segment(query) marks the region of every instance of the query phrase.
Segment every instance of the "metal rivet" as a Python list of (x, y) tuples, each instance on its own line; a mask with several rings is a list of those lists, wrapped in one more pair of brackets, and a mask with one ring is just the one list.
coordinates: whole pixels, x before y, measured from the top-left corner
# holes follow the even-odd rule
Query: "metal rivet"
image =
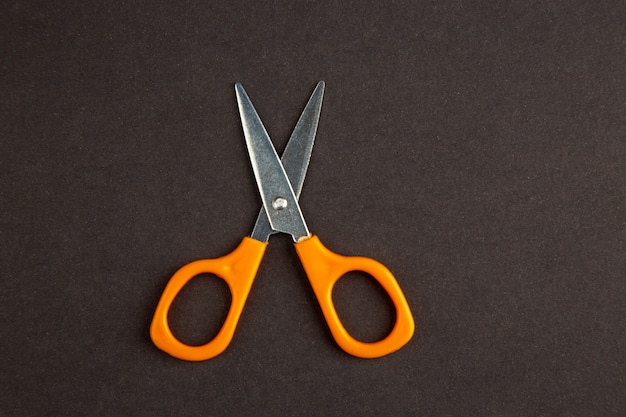
[(287, 208), (288, 203), (286, 199), (281, 197), (278, 197), (274, 199), (272, 203), (272, 206), (274, 210), (281, 210)]

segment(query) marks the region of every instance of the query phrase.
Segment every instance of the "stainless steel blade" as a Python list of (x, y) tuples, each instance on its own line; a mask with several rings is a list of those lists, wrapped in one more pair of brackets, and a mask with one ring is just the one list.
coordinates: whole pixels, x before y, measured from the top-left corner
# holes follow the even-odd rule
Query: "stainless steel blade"
[[(281, 160), (284, 169), (291, 183), (295, 196), (299, 199), (309, 163), (320, 116), (325, 84), (322, 80), (317, 85), (302, 113), (294, 129), (282, 155)], [(268, 241), (270, 236), (277, 232), (272, 228), (264, 207), (261, 208), (251, 235), (254, 239), (265, 242)]]
[(291, 234), (295, 242), (310, 235), (297, 201), (293, 188), (266, 130), (244, 89), (240, 83), (236, 83), (235, 88), (245, 139), (258, 188), (272, 229), (276, 231)]

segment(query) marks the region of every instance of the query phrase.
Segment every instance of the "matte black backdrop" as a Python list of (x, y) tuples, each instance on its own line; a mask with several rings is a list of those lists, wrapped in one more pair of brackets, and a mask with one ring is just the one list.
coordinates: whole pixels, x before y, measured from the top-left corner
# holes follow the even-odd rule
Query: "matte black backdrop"
[[(0, 213), (0, 414), (4, 416), (73, 415), (193, 416), (281, 415), (594, 416), (625, 415), (625, 225), (626, 25), (623, 2), (467, 2), (445, 1), (205, 2), (59, 2), (5, 1), (1, 7)], [(419, 332), (403, 350), (376, 361), (346, 356), (332, 341), (288, 237), (273, 237), (231, 347), (215, 360), (193, 364), (173, 359), (153, 346), (147, 332), (157, 300), (172, 272), (190, 260), (227, 254), (251, 228), (260, 204), (245, 149), (233, 88), (234, 81), (242, 81), (279, 149), (283, 147), (310, 93), (321, 78), (328, 83), (321, 121), (301, 204), (311, 229), (336, 252), (376, 257), (394, 271), (415, 313)], [(228, 291), (215, 277), (195, 279), (177, 301), (170, 316), (176, 333), (197, 344), (216, 332), (228, 302)], [(341, 282), (335, 296), (350, 331), (367, 341), (383, 335), (394, 319), (389, 304), (369, 279), (356, 274)]]

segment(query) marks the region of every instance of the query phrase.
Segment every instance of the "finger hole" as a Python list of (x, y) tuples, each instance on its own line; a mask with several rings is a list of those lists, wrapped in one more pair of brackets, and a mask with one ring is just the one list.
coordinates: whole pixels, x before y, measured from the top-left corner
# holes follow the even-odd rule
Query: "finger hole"
[(189, 281), (181, 290), (173, 301), (168, 314), (168, 320), (171, 331), (179, 341), (190, 346), (196, 346), (206, 344), (216, 336), (225, 322), (232, 299), (229, 288), (225, 281), (212, 274), (200, 274)]
[(351, 271), (341, 277), (333, 289), (332, 296), (336, 311), (343, 325), (353, 338), (363, 342), (374, 342), (384, 339), (392, 331), (396, 318), (395, 307), (390, 297), (378, 282), (370, 275), (361, 271)]

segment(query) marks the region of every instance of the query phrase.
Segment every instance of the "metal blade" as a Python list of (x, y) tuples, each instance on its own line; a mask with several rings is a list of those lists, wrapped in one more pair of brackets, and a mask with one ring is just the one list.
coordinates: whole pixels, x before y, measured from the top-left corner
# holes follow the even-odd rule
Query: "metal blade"
[(290, 182), (266, 130), (244, 89), (240, 83), (236, 83), (235, 88), (245, 139), (258, 188), (270, 223), (273, 230), (291, 234), (295, 242), (304, 237), (309, 236), (309, 232), (303, 217)]
[[(285, 148), (281, 160), (282, 164), (289, 179), (296, 197), (299, 198), (307, 171), (320, 116), (325, 84), (322, 80), (317, 85), (302, 113)], [(262, 206), (250, 237), (263, 242), (268, 241), (270, 236), (276, 232), (271, 226), (264, 207)]]

